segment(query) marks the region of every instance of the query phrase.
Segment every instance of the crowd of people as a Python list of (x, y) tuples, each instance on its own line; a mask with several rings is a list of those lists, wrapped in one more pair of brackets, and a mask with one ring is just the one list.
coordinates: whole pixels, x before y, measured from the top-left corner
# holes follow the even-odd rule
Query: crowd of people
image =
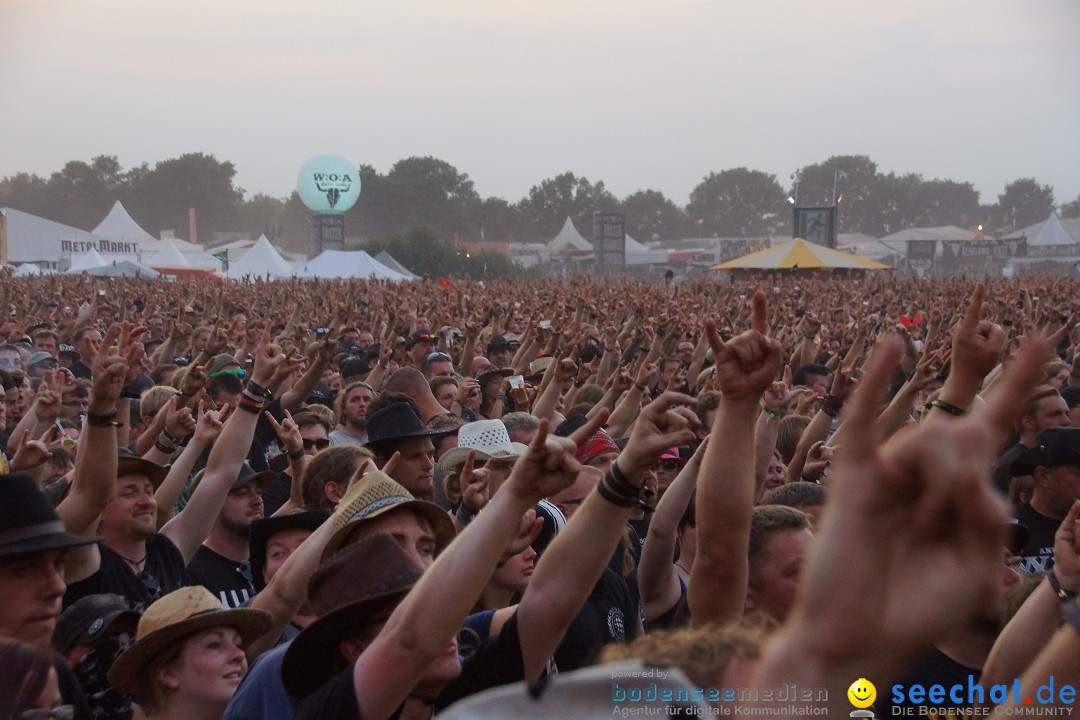
[[(856, 678), (876, 684), (875, 714), (930, 702), (885, 691), (892, 686), (979, 684), (988, 692), (931, 703), (938, 717), (1024, 700), (991, 694), (994, 684), (1080, 684), (1080, 296), (1075, 278), (906, 280), (785, 273), (735, 281), (647, 283), (629, 279), (252, 282), (0, 276), (0, 718), (192, 718), (221, 719), (485, 717), (485, 697), (505, 704), (504, 685), (537, 695), (604, 662), (677, 669), (696, 688), (820, 688), (824, 710), (847, 715)], [(611, 676), (589, 691), (614, 698)], [(547, 713), (576, 711), (561, 701)]]

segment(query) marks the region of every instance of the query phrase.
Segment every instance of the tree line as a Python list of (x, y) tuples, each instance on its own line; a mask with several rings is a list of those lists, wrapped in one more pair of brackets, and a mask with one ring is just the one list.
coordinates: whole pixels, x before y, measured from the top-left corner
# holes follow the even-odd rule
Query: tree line
[[(838, 231), (882, 236), (909, 227), (953, 225), (992, 232), (1022, 227), (1045, 219), (1056, 206), (1052, 188), (1027, 177), (1010, 182), (996, 199), (984, 204), (972, 183), (884, 173), (867, 156), (836, 156), (806, 167), (782, 182), (773, 174), (742, 167), (709, 173), (693, 190), (684, 206), (657, 190), (643, 189), (619, 199), (600, 182), (568, 172), (540, 181), (516, 204), (497, 197), (481, 198), (469, 176), (436, 157), (412, 157), (401, 160), (383, 175), (367, 164), (358, 166), (362, 189), (358, 202), (345, 216), (348, 236), (401, 252), (412, 241), (434, 252), (430, 241), (451, 247), (451, 255), (465, 259), (455, 240), (539, 242), (555, 236), (568, 215), (583, 234), (590, 235), (592, 211), (626, 212), (627, 233), (642, 242), (698, 237), (748, 237), (789, 234), (796, 183), (799, 205), (832, 204), (834, 184), (840, 197)], [(121, 200), (134, 219), (154, 236), (167, 229), (188, 238), (188, 207), (196, 208), (200, 242), (231, 233), (249, 237), (263, 233), (276, 243), (297, 251), (308, 251), (309, 215), (295, 192), (287, 199), (249, 193), (235, 184), (236, 165), (202, 153), (189, 154), (124, 170), (115, 156), (97, 156), (88, 162), (73, 160), (47, 178), (24, 172), (0, 179), (0, 204), (89, 230), (103, 218), (115, 200)], [(1080, 197), (1060, 207), (1064, 216), (1080, 216)]]

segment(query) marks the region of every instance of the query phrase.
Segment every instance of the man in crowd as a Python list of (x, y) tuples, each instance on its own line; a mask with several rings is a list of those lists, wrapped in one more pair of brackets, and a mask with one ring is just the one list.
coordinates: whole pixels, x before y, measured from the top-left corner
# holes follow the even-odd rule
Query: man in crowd
[(368, 438), (367, 411), (375, 396), (372, 387), (365, 382), (358, 381), (347, 385), (340, 395), (338, 414), (340, 427), (329, 434), (330, 445), (339, 445), (346, 444), (362, 446), (366, 443)]
[(1057, 390), (1050, 386), (1042, 386), (1034, 391), (1028, 401), (1026, 412), (1019, 422), (1020, 440), (1000, 457), (993, 473), (993, 480), (996, 487), (1004, 493), (1008, 493), (1011, 479), (1010, 468), (1015, 461), (1029, 449), (1035, 446), (1037, 442), (1036, 438), (1039, 433), (1052, 428), (1069, 426), (1070, 422), (1068, 406)]

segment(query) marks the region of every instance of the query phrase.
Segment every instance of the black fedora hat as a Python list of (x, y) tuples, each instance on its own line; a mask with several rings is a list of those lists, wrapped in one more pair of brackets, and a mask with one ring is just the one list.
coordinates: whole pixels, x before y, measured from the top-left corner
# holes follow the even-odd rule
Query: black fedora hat
[(10, 556), (72, 547), (96, 543), (100, 538), (74, 535), (67, 532), (55, 509), (38, 488), (30, 476), (24, 474), (0, 475), (0, 557)]
[(1037, 444), (1024, 452), (1010, 465), (1010, 473), (1014, 476), (1032, 475), (1038, 466), (1051, 467), (1065, 465), (1080, 465), (1080, 428), (1053, 428), (1040, 432), (1037, 436)]
[(266, 565), (268, 544), (272, 537), (282, 531), (293, 529), (305, 529), (313, 532), (332, 515), (329, 510), (319, 509), (308, 511), (299, 511), (285, 515), (273, 516), (252, 521), (249, 532), (249, 559), (252, 577), (252, 583), (257, 591), (262, 591), (266, 585), (262, 575)]
[(454, 433), (458, 428), (429, 429), (425, 426), (411, 403), (403, 401), (389, 403), (367, 417), (368, 442), (364, 446), (371, 447), (391, 441), (419, 437), (439, 436)]
[(291, 643), (283, 659), (281, 674), (285, 689), (296, 697), (302, 698), (314, 692), (345, 663), (338, 650), (341, 638), (350, 636), (365, 626), (383, 621), (420, 578), (422, 571), (391, 535), (379, 533), (346, 547), (326, 560), (312, 576), (308, 588), (308, 598), (318, 618), (304, 629)]

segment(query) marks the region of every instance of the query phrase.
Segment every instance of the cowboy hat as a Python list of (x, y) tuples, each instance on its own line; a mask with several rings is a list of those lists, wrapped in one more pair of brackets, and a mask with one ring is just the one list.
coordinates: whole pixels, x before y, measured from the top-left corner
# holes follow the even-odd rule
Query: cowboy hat
[(527, 446), (521, 443), (512, 442), (504, 424), (499, 420), (480, 420), (460, 426), (458, 433), (458, 445), (442, 455), (438, 464), (439, 470), (454, 471), (464, 464), (470, 451), (475, 451), (477, 466), (491, 458), (502, 460), (516, 460), (528, 450)]
[(131, 695), (136, 699), (146, 697), (152, 679), (146, 675), (154, 659), (173, 645), (196, 633), (206, 629), (225, 626), (234, 627), (240, 633), (244, 649), (268, 631), (272, 622), (270, 614), (263, 610), (247, 609), (225, 609), (217, 598), (202, 586), (187, 586), (174, 591), (157, 600), (148, 607), (139, 622), (135, 642), (116, 659), (108, 673), (108, 680), (114, 689)]

